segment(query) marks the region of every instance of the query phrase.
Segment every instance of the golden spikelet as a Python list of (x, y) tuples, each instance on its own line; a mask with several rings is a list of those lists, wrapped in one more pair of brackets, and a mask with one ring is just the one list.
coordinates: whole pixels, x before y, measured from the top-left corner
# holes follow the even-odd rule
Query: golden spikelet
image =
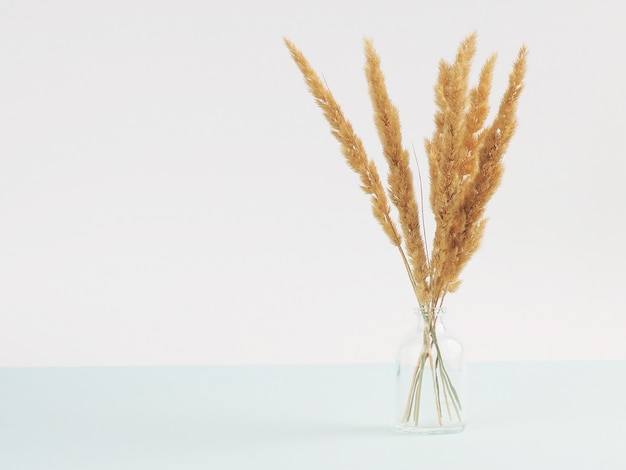
[(428, 264), (420, 224), (419, 211), (413, 187), (413, 176), (409, 163), (409, 154), (402, 144), (401, 128), (398, 110), (392, 103), (388, 95), (383, 74), (380, 65), (380, 60), (370, 40), (365, 40), (366, 63), (365, 70), (370, 96), (374, 110), (374, 119), (382, 146), (384, 155), (389, 167), (388, 178), (388, 192), (391, 200), (397, 209), (407, 252), (412, 268), (413, 277), (417, 291), (417, 296), (422, 302), (426, 301), (427, 291)]
[(481, 144), (484, 134), (480, 132), (484, 125), (490, 109), (488, 100), (491, 88), (492, 77), (496, 59), (496, 55), (494, 53), (486, 62), (481, 71), (478, 85), (469, 92), (469, 107), (466, 112), (465, 118), (464, 143), (464, 159), (461, 170), (463, 176), (472, 176), (476, 173), (477, 157), (475, 151)]
[(435, 120), (435, 129), (432, 139), (426, 143), (431, 179), (431, 206), (435, 216), (436, 224), (431, 264), (431, 302), (436, 303), (440, 293), (445, 291), (445, 280), (446, 262), (451, 257), (455, 258), (460, 249), (449, 236), (450, 233), (458, 232), (463, 223), (462, 216), (459, 212), (465, 185), (467, 172), (473, 169), (471, 152), (466, 147), (472, 142), (466, 135), (473, 127), (467, 123), (467, 109), (472, 109), (468, 88), (471, 61), (476, 51), (476, 34), (465, 39), (460, 46), (453, 64), (447, 64), (443, 59), (440, 63), (438, 80), (435, 86), (435, 99), (438, 109)]
[(485, 226), (484, 212), (487, 203), (499, 185), (503, 171), (502, 158), (516, 127), (516, 111), (526, 69), (526, 47), (521, 48), (509, 78), (509, 83), (493, 123), (484, 127), (490, 109), (488, 103), (496, 55), (491, 56), (483, 66), (476, 87), (469, 89), (469, 72), (476, 49), (476, 35), (472, 34), (461, 43), (453, 63), (440, 62), (437, 82), (434, 88), (436, 106), (435, 129), (431, 138), (424, 141), (428, 158), (431, 187), (430, 201), (436, 223), (431, 258), (427, 258), (408, 152), (403, 145), (398, 111), (389, 98), (378, 56), (370, 40), (365, 40), (365, 71), (374, 112), (374, 119), (389, 170), (387, 182), (389, 198), (397, 209), (402, 236), (391, 219), (389, 203), (374, 162), (368, 159), (362, 144), (334, 98), (299, 50), (289, 40), (285, 41), (311, 92), (324, 114), (348, 164), (361, 178), (362, 188), (371, 198), (374, 215), (393, 244), (398, 248), (420, 305), (440, 306), (446, 293), (454, 291), (460, 283), (458, 275), (479, 246)]
[[(432, 288), (435, 298), (441, 298), (445, 293), (454, 291), (460, 283), (458, 277), (466, 264), (479, 247), (486, 221), (483, 217), (486, 205), (499, 185), (503, 172), (502, 158), (514, 133), (516, 126), (515, 114), (519, 97), (523, 88), (523, 79), (525, 74), (527, 50), (522, 46), (509, 78), (509, 85), (503, 97), (497, 114), (492, 124), (481, 131), (474, 125), (474, 133), (479, 132), (473, 145), (468, 148), (467, 152), (475, 155), (476, 163), (473, 171), (466, 178), (460, 204), (456, 211), (456, 222), (449, 224), (441, 231), (439, 243), (443, 248), (437, 261), (437, 271)], [(484, 88), (481, 100), (484, 104), (477, 106), (470, 106), (465, 120), (469, 124), (484, 122), (488, 109), (487, 100), (495, 57), (491, 56), (483, 68), (477, 89)]]

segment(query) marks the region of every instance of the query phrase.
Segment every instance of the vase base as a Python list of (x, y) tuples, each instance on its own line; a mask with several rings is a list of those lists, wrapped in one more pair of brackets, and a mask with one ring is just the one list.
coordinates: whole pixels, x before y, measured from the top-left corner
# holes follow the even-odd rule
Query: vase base
[(430, 435), (441, 434), (449, 434), (462, 432), (465, 428), (465, 424), (443, 425), (444, 426), (436, 425), (425, 425), (415, 426), (414, 424), (406, 423), (396, 423), (396, 429), (405, 433), (412, 434)]

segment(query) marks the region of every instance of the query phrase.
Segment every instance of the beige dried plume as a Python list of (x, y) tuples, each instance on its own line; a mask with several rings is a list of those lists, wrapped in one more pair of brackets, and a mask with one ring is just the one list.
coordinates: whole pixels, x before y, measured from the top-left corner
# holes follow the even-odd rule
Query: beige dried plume
[[(365, 71), (374, 112), (374, 119), (385, 158), (389, 168), (386, 194), (374, 162), (367, 157), (363, 145), (332, 95), (300, 51), (289, 40), (285, 41), (311, 92), (324, 114), (348, 164), (360, 176), (362, 190), (370, 195), (374, 215), (393, 244), (398, 248), (420, 306), (440, 306), (447, 292), (453, 292), (460, 284), (459, 276), (463, 268), (479, 246), (485, 226), (484, 214), (487, 203), (499, 185), (503, 171), (502, 158), (515, 131), (517, 102), (523, 88), (527, 51), (525, 47), (521, 48), (509, 78), (509, 83), (493, 122), (485, 127), (489, 109), (488, 101), (495, 62), (495, 54), (488, 59), (482, 69), (476, 87), (469, 89), (469, 76), (471, 63), (476, 51), (476, 35), (472, 34), (461, 43), (453, 64), (440, 61), (438, 78), (435, 88), (436, 115), (433, 136), (425, 141), (425, 149), (428, 157), (431, 186), (430, 203), (436, 222), (432, 253), (428, 260), (413, 182), (414, 178), (409, 163), (409, 153), (403, 145), (398, 111), (389, 98), (378, 56), (370, 39), (365, 39)], [(392, 219), (387, 194), (397, 210), (401, 233)]]

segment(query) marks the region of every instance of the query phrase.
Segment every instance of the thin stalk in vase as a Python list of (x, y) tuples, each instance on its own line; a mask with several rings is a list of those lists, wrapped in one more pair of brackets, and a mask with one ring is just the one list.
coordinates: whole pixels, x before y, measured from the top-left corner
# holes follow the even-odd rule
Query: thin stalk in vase
[[(442, 389), (446, 407), (449, 419), (451, 419), (452, 418), (448, 396), (447, 389), (443, 376), (443, 368), (442, 368), (440, 373), (441, 379)], [(439, 368), (441, 361), (442, 363), (441, 356), (438, 354), (437, 358), (435, 362), (435, 368)]]
[(419, 381), (416, 390), (415, 400), (414, 421), (417, 424), (419, 421), (419, 414), (421, 399), (420, 401), (421, 395), (422, 382), (424, 367), (425, 367), (426, 355), (423, 355), (421, 365), (421, 369), (419, 377)]
[(437, 374), (437, 369), (435, 365), (435, 361), (433, 359), (432, 347), (434, 328), (429, 319), (429, 325), (424, 334), (428, 337), (428, 341), (427, 348), (433, 383), (436, 409), (437, 417), (440, 427), (442, 424), (441, 401), (440, 395), (439, 384)]
[(422, 376), (425, 364), (426, 356), (425, 354), (421, 354), (414, 371), (414, 375), (412, 381), (411, 390), (407, 398), (407, 403), (402, 420), (404, 422), (409, 422), (412, 412), (414, 415), (414, 421), (417, 422), (419, 411), (420, 394), (421, 388)]
[[(458, 394), (450, 379), (449, 375), (446, 370), (444, 364), (442, 359), (439, 365), (441, 370), (440, 374), (442, 378), (442, 382), (444, 386), (444, 392), (447, 388), (450, 392), (451, 396), (453, 405), (455, 409), (456, 414), (460, 422), (461, 419), (460, 410), (462, 409)], [(442, 356), (439, 347), (438, 343), (435, 339), (435, 346), (439, 358), (443, 357)]]
[[(436, 327), (434, 325), (431, 331), (433, 344), (437, 354), (438, 362), (437, 369), (441, 378), (442, 387), (444, 391), (444, 395), (446, 395), (446, 390), (449, 390), (450, 394), (453, 398), (452, 402), (459, 421), (461, 421), (461, 417), (460, 413), (461, 405), (456, 389), (453, 385), (448, 373), (447, 373), (437, 337)], [(447, 402), (447, 396), (445, 396), (447, 405), (449, 406)], [(448, 410), (451, 419), (452, 419), (450, 411)]]

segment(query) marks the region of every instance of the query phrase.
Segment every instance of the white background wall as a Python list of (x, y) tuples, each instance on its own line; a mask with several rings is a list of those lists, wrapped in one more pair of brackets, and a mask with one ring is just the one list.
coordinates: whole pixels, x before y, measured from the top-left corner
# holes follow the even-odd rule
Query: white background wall
[(440, 57), (453, 58), (458, 43), (474, 30), (479, 36), (475, 75), (490, 52), (499, 52), (492, 104), (497, 104), (519, 46), (525, 42), (530, 50), (527, 87), (521, 99), (518, 131), (506, 156), (507, 174), (488, 210), (490, 221), (482, 248), (466, 269), (461, 290), (448, 298), (449, 324), (465, 342), (469, 360), (626, 359), (624, 281), (626, 219), (624, 190), (626, 113), (626, 3), (620, 0), (599, 2), (451, 0), (441, 2), (325, 0), (301, 2), (281, 0), (228, 2), (120, 0), (0, 2), (0, 362), (1, 366), (358, 362), (393, 361), (396, 345), (413, 324), (413, 300), (399, 257), (372, 219), (367, 198), (362, 193), (281, 41), (289, 36), (324, 76), (374, 158), (382, 165), (363, 74), (362, 37), (371, 36), (380, 54), (392, 98), (399, 107), (407, 145), (414, 146), (426, 172), (421, 140), (432, 133), (433, 86)]

